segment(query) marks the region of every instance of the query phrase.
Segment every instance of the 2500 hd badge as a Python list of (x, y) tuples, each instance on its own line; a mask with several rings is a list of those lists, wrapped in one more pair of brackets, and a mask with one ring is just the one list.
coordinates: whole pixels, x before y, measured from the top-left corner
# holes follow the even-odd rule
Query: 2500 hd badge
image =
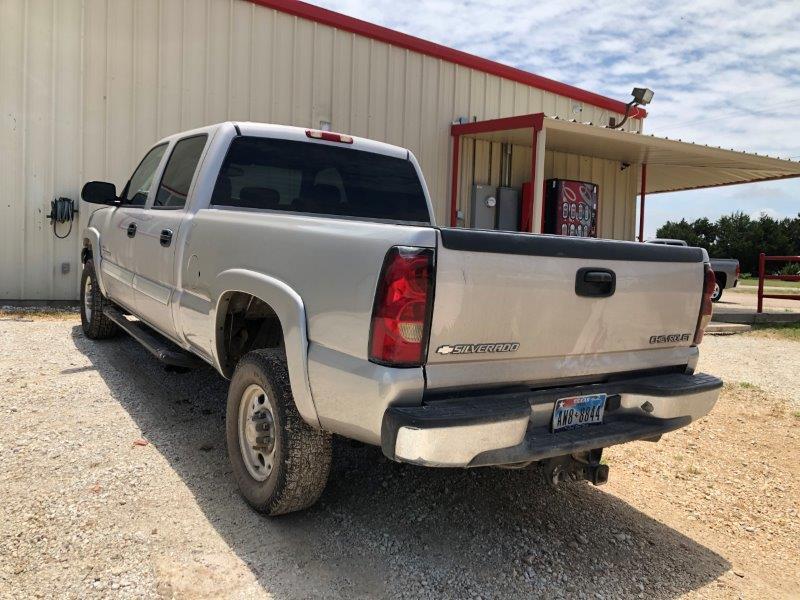
[(518, 349), (520, 344), (515, 342), (507, 342), (505, 343), (462, 344), (446, 345), (441, 346), (435, 351), (439, 354), (447, 355), (452, 354), (472, 354), (495, 353), (503, 353), (514, 352)]
[(659, 344), (681, 342), (690, 341), (690, 334), (686, 333), (681, 334), (655, 335), (649, 338), (649, 344)]

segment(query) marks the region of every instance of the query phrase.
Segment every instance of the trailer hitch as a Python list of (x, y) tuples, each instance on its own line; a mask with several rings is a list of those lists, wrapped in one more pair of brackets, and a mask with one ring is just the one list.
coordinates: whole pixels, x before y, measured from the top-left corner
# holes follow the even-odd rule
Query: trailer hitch
[(556, 457), (542, 461), (541, 466), (549, 483), (554, 487), (565, 481), (588, 481), (595, 485), (602, 485), (608, 481), (609, 467), (600, 463), (603, 449), (591, 450), (591, 451)]

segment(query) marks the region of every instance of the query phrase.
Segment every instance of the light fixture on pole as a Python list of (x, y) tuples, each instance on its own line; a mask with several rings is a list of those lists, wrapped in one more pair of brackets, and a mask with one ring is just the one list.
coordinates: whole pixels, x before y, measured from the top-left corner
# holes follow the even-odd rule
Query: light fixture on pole
[(613, 116), (610, 120), (609, 128), (614, 129), (619, 129), (626, 123), (630, 115), (631, 109), (636, 106), (636, 107), (649, 104), (652, 100), (654, 94), (653, 90), (646, 88), (637, 88), (632, 89), (632, 93), (633, 98), (630, 102), (626, 104), (626, 108), (624, 116), (622, 120), (619, 124), (615, 124), (615, 119)]

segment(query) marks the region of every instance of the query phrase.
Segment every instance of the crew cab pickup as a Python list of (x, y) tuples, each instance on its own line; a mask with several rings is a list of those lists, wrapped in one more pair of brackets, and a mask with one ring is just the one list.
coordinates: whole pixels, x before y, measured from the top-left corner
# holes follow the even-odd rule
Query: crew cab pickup
[(427, 187), (415, 157), (406, 149), (336, 133), (256, 123), (224, 123), (167, 137), (148, 151), (120, 193), (108, 182), (87, 182), (81, 194), (86, 202), (108, 205), (93, 213), (83, 234), (81, 313), (84, 334), (96, 340), (125, 330), (171, 368), (187, 369), (206, 362), (230, 381), (226, 417), (226, 436), (231, 467), (243, 497), (255, 508), (272, 516), (301, 509), (315, 503), (329, 478), (332, 433), (377, 446), (392, 460), (434, 467), (538, 467), (554, 483), (571, 478), (605, 482), (608, 468), (599, 462), (602, 448), (635, 440), (654, 440), (710, 412), (723, 382), (709, 375), (695, 373), (700, 340), (711, 315), (712, 272), (703, 249), (616, 241), (436, 227)]
[[(740, 264), (738, 259), (730, 259), (710, 258), (710, 265), (715, 277), (715, 283), (712, 295), (712, 302), (719, 302), (724, 289), (734, 288), (738, 285), (738, 281), (740, 274)], [(647, 240), (647, 243), (686, 247), (688, 244), (685, 240), (661, 238)]]

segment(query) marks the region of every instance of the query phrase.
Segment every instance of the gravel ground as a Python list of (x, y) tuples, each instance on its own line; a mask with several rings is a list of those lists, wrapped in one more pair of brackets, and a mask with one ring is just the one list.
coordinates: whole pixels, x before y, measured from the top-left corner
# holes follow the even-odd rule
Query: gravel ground
[(534, 471), (432, 470), (388, 463), (377, 449), (337, 440), (330, 484), (319, 505), (306, 512), (269, 521), (249, 510), (234, 490), (223, 440), (225, 382), (209, 369), (182, 375), (166, 373), (147, 353), (126, 337), (96, 344), (83, 337), (76, 315), (0, 314), (0, 572), (0, 598), (56, 597), (173, 598), (443, 597), (456, 598), (537, 597), (559, 598), (800, 597), (800, 506), (800, 417), (786, 402), (788, 380), (796, 397), (798, 369), (785, 364), (798, 356), (798, 343), (746, 335), (706, 339), (702, 367), (731, 380), (713, 414), (655, 444), (639, 443), (610, 449), (611, 482), (602, 488), (577, 483), (554, 490), (542, 485)]
[(722, 377), (727, 383), (738, 383), (763, 389), (771, 396), (786, 402), (795, 409), (800, 409), (800, 343), (772, 336), (756, 331), (744, 335), (728, 336), (706, 336), (701, 347), (701, 361), (700, 368), (704, 371)]

